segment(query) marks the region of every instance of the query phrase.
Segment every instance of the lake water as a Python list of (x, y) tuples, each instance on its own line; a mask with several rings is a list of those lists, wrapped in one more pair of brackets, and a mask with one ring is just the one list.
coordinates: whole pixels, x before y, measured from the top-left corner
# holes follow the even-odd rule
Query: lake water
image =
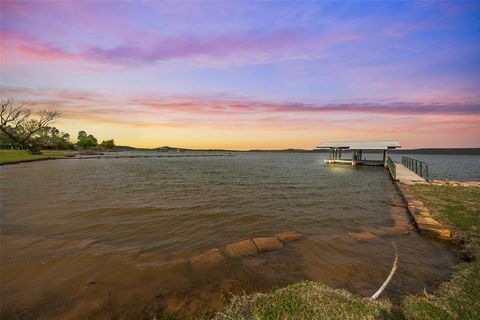
[(406, 156), (412, 158), (422, 161), (428, 164), (429, 168), (429, 179), (433, 179), (444, 180), (444, 179), (462, 181), (480, 181), (480, 156), (466, 155), (435, 155), (413, 154), (393, 154), (392, 159), (401, 163), (402, 156)]
[[(180, 158), (82, 159), (48, 161), (0, 167), (1, 233), (1, 307), (3, 319), (21, 313), (44, 319), (108, 318), (128, 314), (140, 314), (150, 307), (185, 318), (210, 310), (218, 310), (231, 294), (264, 292), (302, 280), (318, 280), (336, 288), (345, 288), (365, 296), (373, 294), (388, 276), (394, 257), (393, 241), (398, 249), (399, 268), (384, 295), (392, 297), (429, 288), (450, 277), (455, 265), (455, 258), (449, 249), (413, 231), (406, 235), (397, 234), (375, 240), (357, 241), (349, 234), (373, 228), (394, 226), (393, 214), (406, 215), (405, 209), (388, 205), (401, 200), (384, 168), (377, 167), (326, 166), (323, 161), (326, 154), (240, 153), (232, 157)], [(255, 237), (269, 237), (286, 230), (303, 233), (304, 239), (286, 243), (284, 248), (248, 257), (226, 258), (213, 265), (197, 267), (191, 259), (213, 248), (222, 248), (227, 244)]]

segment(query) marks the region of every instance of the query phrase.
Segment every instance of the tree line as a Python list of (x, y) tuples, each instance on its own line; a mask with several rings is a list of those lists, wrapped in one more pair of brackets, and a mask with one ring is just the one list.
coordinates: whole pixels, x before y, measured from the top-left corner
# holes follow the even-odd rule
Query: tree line
[(115, 144), (113, 139), (103, 141), (99, 144), (97, 139), (92, 134), (88, 134), (83, 130), (78, 133), (77, 142), (72, 144), (69, 133), (62, 132), (51, 124), (61, 117), (61, 113), (56, 111), (41, 110), (35, 115), (30, 108), (22, 104), (20, 104), (11, 99), (2, 99), (1, 103), (0, 118), (0, 148), (24, 149), (33, 154), (39, 154), (42, 149), (52, 149), (71, 150), (75, 149), (84, 150), (89, 150), (93, 149), (102, 150), (114, 150)]

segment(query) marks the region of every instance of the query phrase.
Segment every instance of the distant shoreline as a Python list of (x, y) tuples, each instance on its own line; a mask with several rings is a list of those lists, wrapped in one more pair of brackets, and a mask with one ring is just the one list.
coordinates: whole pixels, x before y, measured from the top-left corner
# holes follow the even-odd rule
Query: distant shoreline
[[(323, 154), (328, 153), (328, 150), (312, 149), (314, 150), (296, 149), (268, 150), (236, 150), (214, 149), (194, 149), (174, 148), (170, 147), (162, 149), (160, 148), (149, 149), (143, 148), (137, 148), (125, 146), (119, 146), (115, 152), (157, 152), (160, 154), (165, 153), (178, 152), (180, 155), (185, 152), (204, 153), (220, 152), (231, 153), (315, 153)], [(420, 149), (389, 150), (389, 154), (412, 154), (435, 155), (450, 155), (454, 156), (465, 155), (480, 156), (480, 148), (424, 148)], [(73, 151), (58, 150), (58, 155), (45, 155), (40, 157), (24, 155), (18, 159), (13, 160), (3, 161), (1, 152), (0, 153), (0, 166), (5, 165), (9, 165), (30, 162), (51, 160), (64, 159), (79, 159), (71, 153)], [(9, 150), (5, 149), (0, 151), (8, 152)], [(96, 156), (92, 156), (92, 158), (96, 158)], [(70, 154), (65, 154), (67, 152)]]
[[(269, 150), (261, 149), (241, 150), (219, 149), (197, 149), (179, 148), (166, 146), (158, 148), (138, 148), (127, 146), (117, 146), (116, 151), (149, 151), (168, 152), (175, 151), (183, 152), (187, 151), (194, 152), (237, 152), (241, 153), (248, 152), (273, 152), (298, 153), (328, 153), (330, 150), (318, 149), (283, 149)], [(387, 152), (394, 154), (432, 154), (455, 155), (480, 155), (480, 148), (419, 148), (417, 149), (404, 149), (390, 150)]]
[(17, 164), (32, 162), (44, 161), (55, 160), (68, 159), (72, 159), (72, 157), (45, 157), (47, 158), (43, 158), (29, 159), (19, 160), (8, 162), (2, 163), (4, 162), (0, 162), (0, 166), (12, 165)]
[[(221, 153), (201, 152), (186, 153), (182, 152), (178, 153), (160, 153), (152, 155), (150, 150), (150, 154), (143, 155), (141, 150), (130, 152), (138, 152), (138, 155), (129, 155), (127, 150), (127, 154), (119, 154), (116, 152), (111, 152), (89, 155), (79, 155), (68, 150), (67, 151), (57, 150), (53, 156), (51, 152), (45, 151), (45, 154), (33, 155), (24, 150), (0, 150), (0, 166), (5, 165), (10, 165), (31, 162), (62, 159), (74, 159), (78, 160), (95, 159), (134, 158), (165, 158), (204, 157), (219, 157), (234, 156), (236, 154), (223, 152)], [(8, 158), (13, 155), (15, 158)], [(118, 151), (122, 153), (126, 151)]]

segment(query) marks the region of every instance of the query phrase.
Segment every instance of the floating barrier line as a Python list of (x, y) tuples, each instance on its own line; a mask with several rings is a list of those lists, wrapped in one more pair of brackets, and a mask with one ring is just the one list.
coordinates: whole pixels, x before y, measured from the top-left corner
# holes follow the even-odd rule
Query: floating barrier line
[(380, 288), (372, 295), (370, 299), (373, 300), (375, 300), (380, 296), (391, 280), (397, 268), (398, 257), (397, 248), (394, 242), (393, 241), (391, 242), (394, 248), (395, 252), (395, 259), (391, 270), (390, 273)]

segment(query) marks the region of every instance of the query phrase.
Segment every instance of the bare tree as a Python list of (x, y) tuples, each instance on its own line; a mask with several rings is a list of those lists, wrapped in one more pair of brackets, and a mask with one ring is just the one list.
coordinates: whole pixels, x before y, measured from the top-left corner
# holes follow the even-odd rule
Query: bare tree
[(1, 100), (0, 123), (0, 130), (16, 144), (22, 148), (27, 149), (33, 153), (39, 153), (39, 147), (35, 140), (35, 135), (41, 133), (42, 130), (48, 129), (50, 123), (59, 118), (61, 114), (56, 111), (51, 111), (43, 110), (38, 112), (38, 118), (32, 118), (32, 111), (23, 104), (18, 104), (12, 99)]

